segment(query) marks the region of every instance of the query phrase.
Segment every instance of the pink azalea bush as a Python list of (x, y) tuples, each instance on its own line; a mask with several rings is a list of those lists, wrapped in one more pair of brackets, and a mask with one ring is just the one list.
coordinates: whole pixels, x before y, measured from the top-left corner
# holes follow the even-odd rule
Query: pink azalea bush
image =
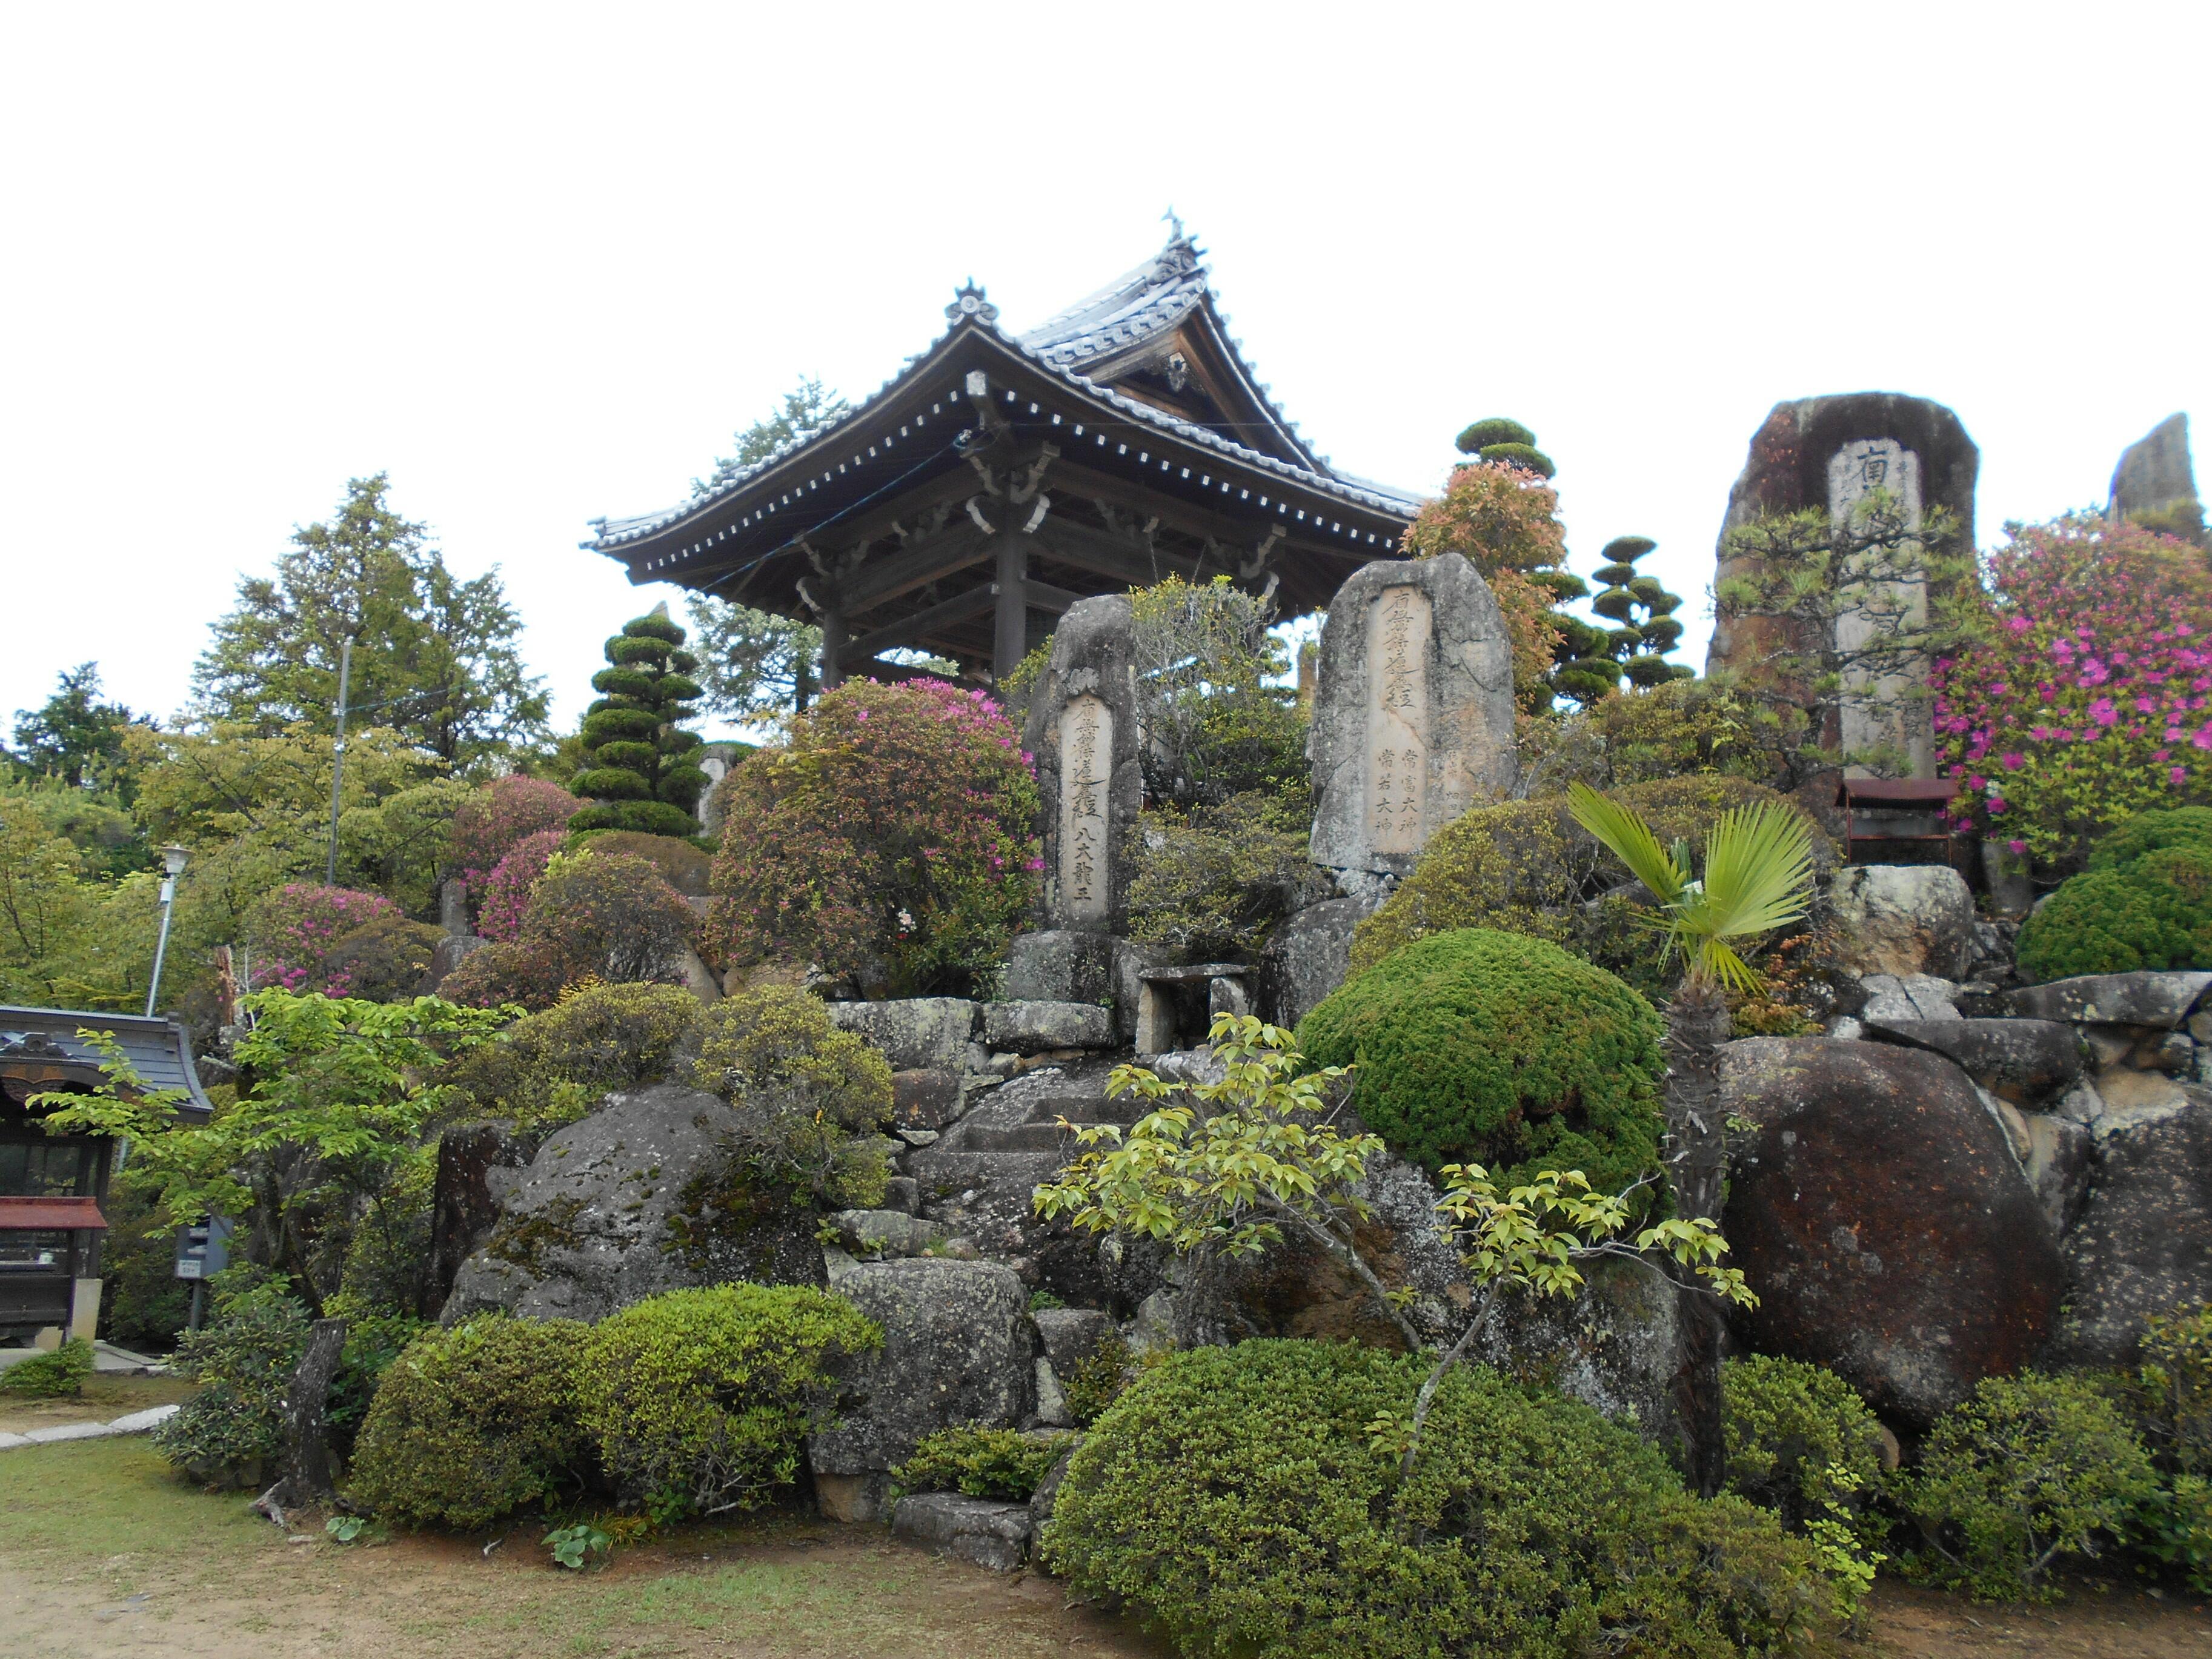
[(566, 840), (565, 832), (550, 828), (529, 836), (514, 845), (479, 884), (471, 881), (471, 897), (477, 909), (477, 930), (483, 938), (510, 942), (519, 937), (533, 888)]
[(723, 785), (728, 828), (714, 871), (714, 929), (732, 960), (742, 964), (777, 957), (817, 963), (832, 974), (854, 975), (871, 994), (908, 995), (969, 989), (975, 975), (997, 962), (1036, 899), (1041, 866), (1033, 829), (1039, 802), (1030, 759), (1000, 705), (983, 693), (929, 679), (891, 685), (848, 681), (791, 721), (786, 744), (749, 756)]
[(1946, 775), (1955, 781), (1954, 827), (1983, 834), (2052, 872), (2078, 866), (2092, 842), (2110, 828), (2145, 810), (2212, 799), (2212, 576), (2201, 550), (2127, 523), (2075, 514), (2040, 526), (2007, 526), (2008, 543), (1986, 559), (1987, 611), (1974, 643), (1935, 664), (1933, 716)]
[(340, 941), (372, 923), (402, 917), (400, 907), (380, 893), (294, 882), (265, 896), (257, 907), (246, 930), (252, 952), (249, 964), (253, 989), (280, 988), (295, 993), (319, 993), (337, 998), (353, 994), (351, 976), (344, 969), (331, 969), (325, 961)]
[(447, 863), (450, 872), (468, 883), (474, 903), (483, 883), (511, 850), (527, 837), (563, 827), (586, 803), (555, 783), (515, 773), (495, 780), (477, 789), (457, 810), (449, 833)]

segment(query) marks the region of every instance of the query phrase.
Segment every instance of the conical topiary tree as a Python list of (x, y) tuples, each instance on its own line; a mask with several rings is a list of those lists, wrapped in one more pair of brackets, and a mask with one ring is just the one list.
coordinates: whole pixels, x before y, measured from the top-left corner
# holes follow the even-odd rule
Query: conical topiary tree
[(570, 830), (614, 829), (682, 836), (699, 832), (691, 811), (708, 780), (694, 759), (703, 740), (681, 726), (702, 689), (692, 676), (698, 660), (682, 648), (685, 630), (671, 620), (665, 601), (648, 615), (631, 621), (605, 644), (610, 666), (599, 672), (591, 683), (603, 696), (587, 711), (582, 729), (586, 763), (569, 784), (574, 793), (592, 802), (568, 822)]
[(1555, 680), (1561, 693), (1585, 703), (1616, 690), (1622, 678), (1642, 689), (1694, 675), (1690, 666), (1665, 660), (1684, 630), (1673, 613), (1683, 604), (1680, 596), (1668, 592), (1656, 578), (1638, 574), (1635, 562), (1656, 548), (1649, 538), (1630, 536), (1614, 538), (1602, 551), (1603, 563), (1594, 574), (1606, 585), (1592, 601), (1591, 610), (1616, 625), (1607, 629), (1577, 623), (1570, 641), (1576, 653), (1556, 672)]

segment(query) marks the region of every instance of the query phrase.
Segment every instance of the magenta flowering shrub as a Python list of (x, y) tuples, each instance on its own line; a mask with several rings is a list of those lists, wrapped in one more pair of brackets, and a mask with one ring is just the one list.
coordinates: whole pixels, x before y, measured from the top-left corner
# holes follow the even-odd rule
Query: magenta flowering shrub
[(985, 695), (930, 679), (891, 686), (863, 680), (840, 686), (790, 722), (786, 744), (750, 755), (723, 785), (728, 828), (714, 866), (713, 929), (730, 960), (741, 965), (776, 957), (816, 963), (832, 974), (854, 976), (870, 994), (910, 995), (969, 989), (975, 975), (998, 962), (1036, 901), (1042, 864), (1034, 832), (1039, 802), (1030, 760), (1000, 705)]
[(351, 973), (343, 966), (333, 966), (329, 960), (339, 942), (372, 923), (403, 918), (399, 905), (378, 893), (295, 882), (266, 896), (257, 907), (247, 925), (252, 988), (343, 997), (354, 994)]
[(511, 942), (519, 937), (534, 886), (567, 838), (563, 830), (550, 828), (529, 836), (514, 845), (478, 884), (472, 880), (471, 896), (477, 908), (477, 930), (483, 938)]
[(586, 803), (558, 785), (516, 773), (494, 781), (471, 793), (456, 811), (449, 833), (447, 863), (450, 872), (469, 884), (471, 904), (478, 902), (483, 883), (516, 845), (536, 834), (562, 828)]
[(2039, 526), (2007, 526), (2008, 544), (1987, 556), (1988, 616), (1978, 642), (1935, 664), (1933, 716), (1946, 773), (1959, 787), (1952, 804), (1956, 829), (1979, 831), (2054, 873), (2079, 866), (2092, 842), (2113, 826), (2146, 810), (2212, 800), (2212, 579), (2201, 550), (2130, 524), (2075, 514)]

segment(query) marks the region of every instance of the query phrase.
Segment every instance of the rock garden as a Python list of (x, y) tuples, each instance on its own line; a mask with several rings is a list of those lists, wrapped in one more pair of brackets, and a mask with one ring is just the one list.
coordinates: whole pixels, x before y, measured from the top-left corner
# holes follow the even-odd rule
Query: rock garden
[[(704, 746), (684, 724), (714, 672), (664, 607), (611, 636), (592, 710), (560, 754), (501, 772), (372, 733), (319, 881), (301, 732), (130, 735), (129, 821), (191, 842), (179, 951), (212, 1118), (191, 1122), (111, 1043), (101, 1080), (33, 1099), (47, 1133), (129, 1143), (109, 1203), (107, 1332), (161, 1348), (191, 1391), (149, 1441), (172, 1480), (329, 1559), (379, 1544), (417, 1564), (496, 1548), (580, 1586), (746, 1539), (805, 1537), (1039, 1586), (1096, 1640), (1188, 1656), (1771, 1655), (1893, 1634), (1899, 1609), (2212, 1594), (2212, 581), (2201, 546), (2115, 518), (2019, 527), (1983, 566), (1939, 488), (1953, 428), (1906, 399), (1878, 441), (1918, 459), (1926, 501), (1867, 483), (1811, 509), (1752, 463), (1719, 552), (1714, 672), (1673, 663), (1678, 605), (1616, 541), (1590, 586), (1568, 571), (1547, 460), (1514, 422), (1483, 422), (1398, 549), (1349, 570), (1300, 662), (1255, 583), (1174, 578), (1067, 605), (1051, 636), (988, 690), (944, 670), (808, 687), (755, 745)], [(20, 781), (10, 867), (89, 915), (96, 836)], [(174, 1231), (227, 1222), (229, 1260), (189, 1316), (168, 1274)], [(77, 1343), (0, 1371), (0, 1393), (66, 1396), (82, 1384)], [(1870, 827), (1866, 781), (1915, 785)], [(21, 972), (64, 982), (61, 943)]]

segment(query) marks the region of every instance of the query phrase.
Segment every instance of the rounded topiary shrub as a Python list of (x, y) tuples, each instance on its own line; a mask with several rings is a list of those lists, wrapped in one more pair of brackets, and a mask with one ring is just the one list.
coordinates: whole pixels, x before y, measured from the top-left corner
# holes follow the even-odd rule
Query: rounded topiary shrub
[(514, 939), (491, 944), (465, 959), (440, 988), (447, 1000), (484, 1007), (511, 1001), (533, 1010), (550, 1007), (565, 988), (593, 980), (614, 983), (678, 981), (698, 921), (687, 902), (641, 857), (586, 850), (553, 857), (534, 884)]
[(443, 1079), (453, 1090), (448, 1118), (468, 1113), (509, 1118), (526, 1127), (550, 1130), (591, 1111), (609, 1091), (635, 1090), (671, 1078), (697, 1037), (702, 1012), (696, 997), (681, 986), (651, 984), (590, 985), (567, 993), (553, 1007), (517, 1020), (497, 1042), (476, 1046), (450, 1063)]
[(2119, 864), (2091, 869), (2070, 878), (2040, 904), (2022, 927), (2017, 945), (2019, 970), (2031, 979), (2045, 981), (2089, 974), (2203, 968), (2212, 964), (2212, 845), (2176, 840)]
[[(1413, 872), (1356, 931), (1351, 951), (1351, 970), (1357, 975), (1414, 939), (1455, 928), (1492, 927), (1549, 939), (1618, 975), (1648, 994), (1661, 994), (1679, 963), (1662, 969), (1638, 896), (1627, 871), (1571, 819), (1561, 794), (1471, 810), (1433, 836)], [(1613, 791), (1614, 798), (1647, 818), (1663, 845), (1682, 839), (1700, 848), (1716, 821), (1730, 810), (1786, 799), (1759, 784), (1718, 773), (1651, 779)], [(1822, 874), (1834, 864), (1833, 848), (1824, 835), (1814, 836), (1816, 869)]]
[(588, 1453), (576, 1415), (572, 1367), (587, 1328), (579, 1322), (523, 1320), (496, 1314), (418, 1335), (384, 1373), (356, 1443), (349, 1496), (385, 1520), (408, 1528), (441, 1526), (465, 1530), (482, 1527), (524, 1505), (544, 1502), (575, 1480)]
[(1319, 1066), (1353, 1066), (1354, 1103), (1364, 1121), (1395, 1152), (1433, 1170), (1448, 1163), (1480, 1163), (1509, 1185), (1546, 1168), (1580, 1170), (1599, 1191), (1614, 1191), (1657, 1165), (1664, 1025), (1648, 1001), (1618, 978), (1540, 939), (1485, 929), (1463, 929), (1415, 942), (1333, 993), (1299, 1024), (1299, 1047)]
[(2105, 836), (2091, 849), (2085, 868), (2093, 871), (2121, 869), (2148, 854), (2174, 848), (2212, 848), (2212, 806), (2185, 806), (2140, 813)]
[(562, 829), (584, 807), (584, 802), (554, 782), (517, 773), (494, 780), (472, 791), (458, 806), (448, 831), (447, 866), (469, 884), (471, 903), (479, 899), (481, 885), (519, 843), (537, 834)]
[(1179, 1352), (1148, 1372), (1101, 1417), (1070, 1462), (1042, 1541), (1047, 1562), (1081, 1593), (1118, 1598), (1167, 1635), (1182, 1652), (1220, 1659), (1358, 1654), (1369, 1659), (1510, 1654), (1550, 1659), (1599, 1651), (1717, 1655), (1760, 1650), (1816, 1621), (1828, 1598), (1805, 1547), (1748, 1506), (1704, 1505), (1687, 1497), (1658, 1451), (1635, 1434), (1555, 1394), (1522, 1390), (1484, 1369), (1455, 1369), (1440, 1389), (1413, 1477), (1399, 1483), (1396, 1453), (1372, 1433), (1376, 1419), (1410, 1409), (1425, 1362), (1349, 1344), (1256, 1340)]
[(583, 1423), (617, 1492), (663, 1520), (757, 1505), (797, 1478), (805, 1439), (835, 1420), (828, 1389), (836, 1362), (881, 1345), (881, 1330), (842, 1297), (811, 1288), (742, 1283), (667, 1292), (633, 1304), (593, 1327), (577, 1361), (577, 1382)]
[(246, 920), (252, 987), (340, 996), (352, 995), (348, 975), (332, 970), (328, 961), (337, 943), (374, 922), (404, 921), (400, 907), (380, 893), (305, 883), (290, 883), (263, 896)]

